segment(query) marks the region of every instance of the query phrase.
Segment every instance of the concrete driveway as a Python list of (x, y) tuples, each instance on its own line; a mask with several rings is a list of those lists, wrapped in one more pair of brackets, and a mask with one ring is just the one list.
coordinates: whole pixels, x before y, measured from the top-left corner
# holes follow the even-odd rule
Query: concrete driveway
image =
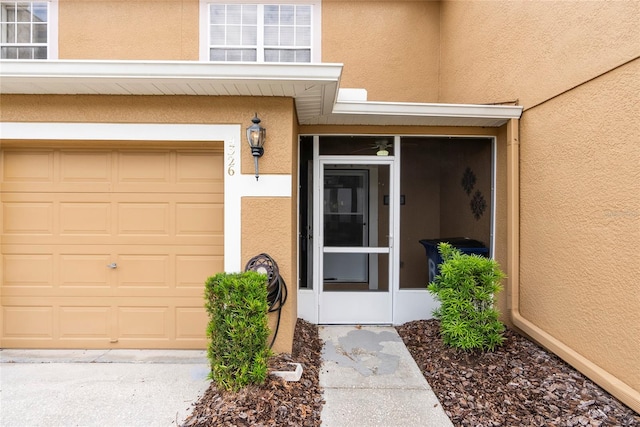
[(0, 350), (0, 426), (163, 426), (180, 425), (190, 412), (192, 406), (209, 386), (208, 375), (209, 367), (205, 351), (142, 350)]

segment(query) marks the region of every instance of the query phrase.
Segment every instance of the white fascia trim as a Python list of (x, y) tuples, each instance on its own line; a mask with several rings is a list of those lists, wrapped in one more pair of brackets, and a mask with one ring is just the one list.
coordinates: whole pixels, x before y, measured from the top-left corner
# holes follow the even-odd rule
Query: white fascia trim
[(3, 60), (0, 64), (0, 78), (5, 79), (9, 78), (94, 79), (109, 79), (120, 78), (145, 80), (152, 79), (181, 79), (224, 80), (234, 81), (241, 80), (266, 81), (290, 81), (318, 83), (323, 82), (339, 82), (343, 64), (318, 63), (310, 64), (205, 62), (185, 61), (146, 61), (42, 60), (19, 61)]
[(523, 110), (523, 106), (489, 105), (465, 104), (414, 103), (358, 101), (337, 101), (334, 106), (332, 114), (359, 115), (400, 116), (437, 117), (480, 118), (507, 119), (520, 118)]
[(230, 130), (237, 128), (238, 139), (240, 134), (240, 125), (175, 124), (126, 124), (104, 123), (68, 123), (0, 122), (0, 135), (3, 139), (22, 140), (66, 140), (145, 141), (223, 141), (231, 137)]

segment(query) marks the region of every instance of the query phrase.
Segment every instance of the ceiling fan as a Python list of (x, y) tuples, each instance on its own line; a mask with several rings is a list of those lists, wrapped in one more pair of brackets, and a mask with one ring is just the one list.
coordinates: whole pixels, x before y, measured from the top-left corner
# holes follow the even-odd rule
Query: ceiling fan
[(374, 143), (369, 145), (368, 147), (362, 148), (352, 151), (352, 154), (361, 152), (366, 151), (370, 151), (374, 150), (378, 156), (389, 156), (389, 150), (393, 148), (393, 144), (390, 140), (380, 139), (374, 142)]

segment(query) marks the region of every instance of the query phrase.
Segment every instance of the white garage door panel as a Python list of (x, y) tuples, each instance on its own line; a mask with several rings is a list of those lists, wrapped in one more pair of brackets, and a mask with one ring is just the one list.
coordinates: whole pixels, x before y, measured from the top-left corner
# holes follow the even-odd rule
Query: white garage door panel
[(223, 269), (224, 227), (222, 150), (120, 149), (11, 149), (0, 152), (1, 202), (0, 235), (2, 294), (2, 347), (83, 348), (206, 348), (206, 316), (203, 306), (204, 280)]

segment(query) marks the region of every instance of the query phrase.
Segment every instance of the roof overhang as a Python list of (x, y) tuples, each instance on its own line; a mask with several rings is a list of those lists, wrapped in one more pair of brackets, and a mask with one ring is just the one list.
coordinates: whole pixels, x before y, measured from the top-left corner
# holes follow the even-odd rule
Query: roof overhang
[(299, 123), (303, 125), (396, 125), (419, 126), (474, 126), (495, 127), (521, 115), (523, 107), (497, 105), (433, 104), (356, 101), (338, 100), (338, 92), (343, 65), (326, 63), (306, 64), (259, 63), (213, 63), (190, 61), (108, 61), (86, 60), (43, 60), (39, 61), (0, 61), (0, 94), (81, 94), (104, 95), (169, 95), (291, 97), (295, 102)]
[(426, 126), (464, 126), (497, 127), (502, 126), (510, 119), (519, 118), (522, 112), (522, 107), (517, 106), (497, 105), (422, 103), (395, 103), (389, 102), (355, 101), (351, 102), (338, 100), (335, 104), (330, 115), (314, 117), (304, 124), (371, 125)]

